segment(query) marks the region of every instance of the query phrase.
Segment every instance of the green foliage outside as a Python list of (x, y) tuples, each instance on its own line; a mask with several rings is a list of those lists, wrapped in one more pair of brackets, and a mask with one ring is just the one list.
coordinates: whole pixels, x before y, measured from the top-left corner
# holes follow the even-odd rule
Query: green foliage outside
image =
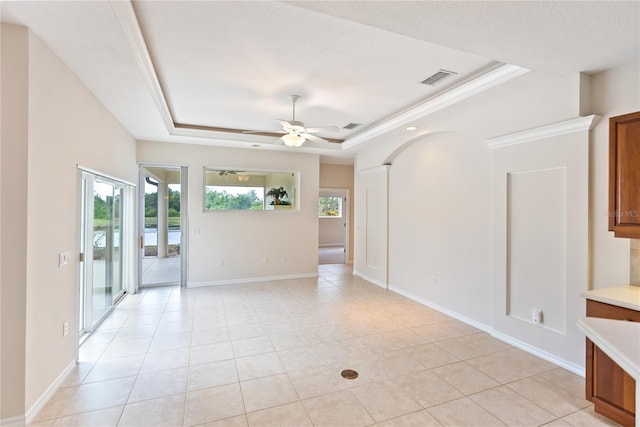
[(251, 190), (247, 193), (234, 195), (224, 191), (219, 191), (207, 188), (206, 193), (205, 208), (208, 210), (263, 210), (264, 208), (262, 199), (257, 194), (255, 190)]
[[(93, 215), (94, 219), (94, 228), (100, 228), (112, 224), (119, 224), (119, 197), (116, 195), (115, 202), (115, 207), (113, 206), (114, 202), (114, 198), (112, 196), (108, 196), (104, 199), (98, 195), (94, 195), (94, 211)], [(115, 213), (111, 212), (115, 209)]]
[[(180, 229), (180, 192), (168, 188), (168, 225), (169, 229)], [(145, 228), (157, 228), (157, 192), (145, 193)]]
[(106, 219), (110, 216), (110, 212), (108, 215), (107, 204), (111, 205), (112, 197), (107, 196), (107, 200), (102, 199), (99, 195), (94, 195), (94, 219)]
[[(175, 191), (168, 187), (168, 217), (180, 217), (180, 191)], [(145, 217), (149, 218), (152, 217), (157, 217), (157, 192), (151, 193), (145, 193)]]
[(327, 216), (332, 217), (341, 217), (341, 201), (342, 201), (340, 197), (319, 197), (319, 216), (323, 217)]

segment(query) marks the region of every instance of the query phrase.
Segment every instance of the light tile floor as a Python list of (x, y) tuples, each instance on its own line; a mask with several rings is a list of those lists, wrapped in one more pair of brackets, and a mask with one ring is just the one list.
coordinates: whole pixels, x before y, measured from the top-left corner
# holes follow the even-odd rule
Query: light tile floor
[[(440, 313), (353, 276), (348, 264), (320, 266), (320, 278), (192, 289), (152, 288), (127, 297), (81, 348), (81, 361), (37, 417), (34, 426), (345, 426), (598, 426), (615, 425), (594, 413), (591, 404), (583, 399), (583, 379)], [(343, 379), (339, 372), (348, 368), (357, 370), (361, 376), (354, 380)]]
[(318, 252), (318, 262), (320, 265), (333, 264), (340, 264), (345, 263), (345, 250), (344, 245), (340, 246), (319, 247)]

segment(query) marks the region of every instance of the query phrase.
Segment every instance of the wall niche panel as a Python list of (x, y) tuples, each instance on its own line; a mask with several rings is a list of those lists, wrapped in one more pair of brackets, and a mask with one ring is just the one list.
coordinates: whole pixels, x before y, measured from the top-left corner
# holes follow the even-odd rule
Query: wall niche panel
[(507, 174), (508, 186), (507, 200), (508, 218), (508, 244), (507, 315), (514, 317), (527, 322), (532, 322), (532, 312), (534, 308), (543, 309), (544, 327), (563, 333), (566, 328), (565, 322), (566, 268), (566, 228), (567, 214), (566, 185), (566, 167), (524, 171)]

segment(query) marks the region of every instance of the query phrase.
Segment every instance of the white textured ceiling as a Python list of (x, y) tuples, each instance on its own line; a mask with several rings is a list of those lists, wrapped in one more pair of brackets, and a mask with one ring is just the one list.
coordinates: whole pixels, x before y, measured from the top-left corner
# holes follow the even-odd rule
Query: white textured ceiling
[[(30, 27), (61, 57), (105, 106), (138, 139), (204, 143), (214, 145), (250, 147), (252, 143), (261, 143), (261, 149), (287, 149), (273, 144), (275, 137), (219, 132), (172, 133), (158, 101), (159, 92), (174, 124), (271, 131), (280, 129), (274, 119), (291, 119), (290, 94), (301, 94), (296, 118), (309, 126), (345, 125), (350, 122), (363, 123), (361, 128), (322, 136), (355, 140), (390, 117), (478, 75), (502, 62), (540, 71), (561, 74), (598, 71), (638, 57), (640, 50), (640, 2), (490, 2), (306, 1), (302, 2), (240, 1), (181, 1), (114, 3), (104, 1), (40, 2), (1, 2), (2, 21)], [(304, 150), (336, 158), (352, 155), (337, 144), (306, 144)], [(434, 88), (417, 83), (441, 68), (458, 72), (457, 76)], [(142, 49), (134, 48), (124, 19), (121, 11), (130, 11), (134, 28), (144, 37)], [(155, 92), (140, 64), (140, 52), (147, 53), (161, 89)]]
[(576, 72), (594, 73), (628, 61), (640, 54), (640, 0), (608, 1), (473, 1), (331, 1), (287, 2), (293, 5), (406, 36), (531, 69), (550, 73), (565, 74)]

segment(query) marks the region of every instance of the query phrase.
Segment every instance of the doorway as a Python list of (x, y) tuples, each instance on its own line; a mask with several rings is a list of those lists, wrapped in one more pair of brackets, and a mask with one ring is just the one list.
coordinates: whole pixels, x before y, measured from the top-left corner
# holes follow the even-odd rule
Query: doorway
[(344, 264), (348, 259), (349, 237), (349, 189), (336, 189), (322, 188), (319, 193), (318, 213), (319, 219), (319, 252), (318, 265), (331, 264)]
[(81, 250), (79, 268), (79, 317), (78, 328), (79, 336), (83, 338), (97, 327), (111, 311), (115, 305), (132, 287), (131, 276), (132, 265), (128, 254), (132, 253), (133, 223), (129, 220), (133, 215), (131, 199), (133, 185), (82, 169), (81, 174), (80, 248)]
[(140, 278), (139, 282), (141, 287), (173, 285), (186, 286), (186, 276), (183, 272), (186, 258), (185, 244), (186, 234), (182, 232), (186, 229), (186, 167), (158, 165), (140, 165), (140, 228), (142, 232), (140, 238)]

